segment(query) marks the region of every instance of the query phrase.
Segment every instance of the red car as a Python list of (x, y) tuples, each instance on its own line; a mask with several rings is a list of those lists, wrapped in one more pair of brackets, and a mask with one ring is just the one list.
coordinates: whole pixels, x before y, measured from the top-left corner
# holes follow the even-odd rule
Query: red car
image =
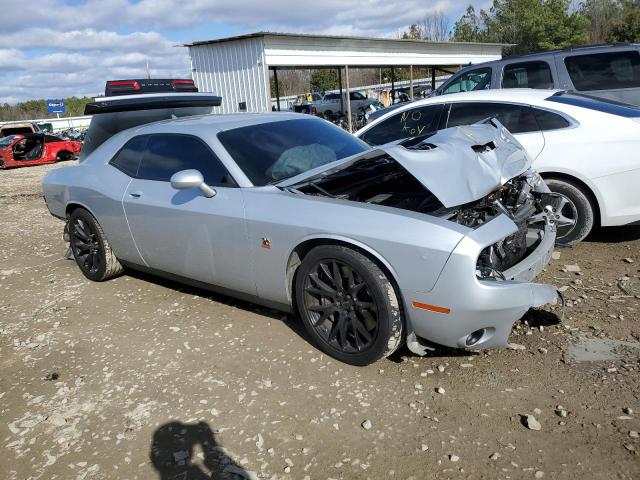
[(0, 168), (12, 168), (44, 164), (73, 159), (77, 158), (82, 146), (81, 142), (69, 140), (65, 140), (55, 136), (41, 133), (21, 134), (10, 135), (6, 137), (0, 138)]

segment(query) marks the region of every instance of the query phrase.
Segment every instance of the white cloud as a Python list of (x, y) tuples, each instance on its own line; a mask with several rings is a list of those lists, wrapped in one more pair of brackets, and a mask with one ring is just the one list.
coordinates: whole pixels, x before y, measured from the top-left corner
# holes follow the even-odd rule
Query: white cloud
[(51, 49), (61, 49), (73, 51), (125, 49), (140, 49), (163, 48), (174, 44), (156, 32), (136, 32), (128, 34), (119, 34), (113, 31), (97, 30), (90, 28), (78, 30), (62, 31), (51, 28), (29, 28), (0, 36), (0, 48), (40, 49), (44, 48)]
[(452, 12), (466, 7), (468, 0), (457, 0), (429, 2), (422, 0), (366, 0), (360, 1), (326, 0), (320, 4), (314, 0), (299, 0), (294, 4), (289, 0), (247, 0), (239, 2), (235, 0), (191, 0), (187, 1), (173, 0), (87, 0), (72, 6), (61, 0), (43, 0), (25, 3), (17, 10), (14, 0), (0, 0), (0, 9), (3, 13), (3, 30), (10, 32), (20, 31), (26, 28), (47, 25), (51, 28), (64, 31), (77, 29), (92, 28), (99, 30), (113, 30), (117, 27), (137, 27), (141, 25), (158, 30), (177, 29), (187, 29), (197, 24), (216, 22), (232, 25), (248, 30), (270, 30), (301, 31), (317, 33), (342, 27), (346, 30), (377, 35), (393, 31), (399, 26), (407, 25), (434, 11)]
[(93, 95), (101, 92), (107, 79), (146, 76), (146, 62), (150, 64), (154, 77), (190, 77), (187, 49), (174, 47), (179, 41), (169, 40), (168, 34), (184, 42), (203, 39), (194, 37), (191, 30), (202, 32), (204, 27), (211, 26), (210, 38), (216, 38), (216, 26), (222, 24), (234, 27), (239, 31), (273, 31), (378, 36), (395, 36), (397, 31), (435, 11), (463, 10), (469, 0), (438, 0), (429, 3), (422, 0), (363, 0), (359, 1), (326, 0), (321, 4), (314, 0), (299, 0), (294, 4), (289, 0), (183, 0), (85, 0), (71, 4), (61, 0), (42, 0), (22, 3), (17, 8), (15, 0), (0, 0), (2, 15), (2, 34), (0, 38), (0, 103), (48, 96)]

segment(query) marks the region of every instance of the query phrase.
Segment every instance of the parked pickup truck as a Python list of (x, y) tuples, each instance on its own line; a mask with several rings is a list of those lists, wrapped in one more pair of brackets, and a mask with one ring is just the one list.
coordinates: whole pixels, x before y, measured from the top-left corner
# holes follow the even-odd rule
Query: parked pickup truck
[(313, 113), (311, 107), (315, 102), (322, 100), (322, 96), (317, 93), (306, 93), (298, 96), (292, 108), (294, 112), (301, 113)]
[[(341, 108), (340, 93), (330, 93), (325, 95), (321, 100), (312, 102), (312, 104), (315, 108), (318, 115), (331, 116), (332, 114), (341, 112)], [(351, 109), (352, 113), (357, 113), (360, 109), (364, 110), (372, 104), (376, 102), (377, 100), (369, 98), (363, 93), (355, 91), (356, 92), (350, 92)], [(346, 113), (347, 106), (346, 103), (346, 93), (343, 93), (343, 100), (342, 105)]]
[(459, 71), (434, 91), (433, 96), (469, 91), (509, 88), (563, 89), (635, 105), (640, 107), (640, 44), (614, 44), (577, 47), (537, 53), (469, 66)]

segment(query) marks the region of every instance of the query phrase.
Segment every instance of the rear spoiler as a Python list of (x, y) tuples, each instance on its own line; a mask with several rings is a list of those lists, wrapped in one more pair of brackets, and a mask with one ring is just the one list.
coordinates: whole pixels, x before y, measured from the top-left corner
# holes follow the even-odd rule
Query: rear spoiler
[(94, 102), (86, 104), (84, 114), (89, 115), (108, 113), (171, 108), (200, 107), (216, 107), (221, 105), (222, 101), (221, 97), (208, 94), (142, 94), (142, 95), (123, 97), (110, 97)]
[(127, 129), (167, 119), (213, 113), (213, 108), (220, 106), (222, 101), (221, 97), (204, 93), (164, 93), (160, 94), (151, 94), (131, 95), (116, 97), (105, 97), (85, 105), (85, 114), (93, 115), (87, 133), (80, 156), (79, 161), (83, 161), (98, 147), (114, 135)]

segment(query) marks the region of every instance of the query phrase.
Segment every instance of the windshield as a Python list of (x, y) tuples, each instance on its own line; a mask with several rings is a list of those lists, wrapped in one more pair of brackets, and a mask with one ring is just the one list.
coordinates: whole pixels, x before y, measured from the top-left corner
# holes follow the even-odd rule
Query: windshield
[(555, 102), (584, 108), (611, 114), (629, 118), (636, 118), (640, 117), (640, 108), (612, 100), (600, 98), (583, 94), (559, 92), (545, 99), (549, 101)]
[(218, 138), (231, 156), (255, 186), (271, 184), (343, 158), (368, 150), (369, 146), (349, 133), (323, 120), (307, 118), (264, 123), (230, 130), (218, 133)]
[(6, 137), (0, 139), (0, 148), (6, 147), (12, 143), (12, 142), (18, 138), (18, 136), (14, 135), (10, 135)]

